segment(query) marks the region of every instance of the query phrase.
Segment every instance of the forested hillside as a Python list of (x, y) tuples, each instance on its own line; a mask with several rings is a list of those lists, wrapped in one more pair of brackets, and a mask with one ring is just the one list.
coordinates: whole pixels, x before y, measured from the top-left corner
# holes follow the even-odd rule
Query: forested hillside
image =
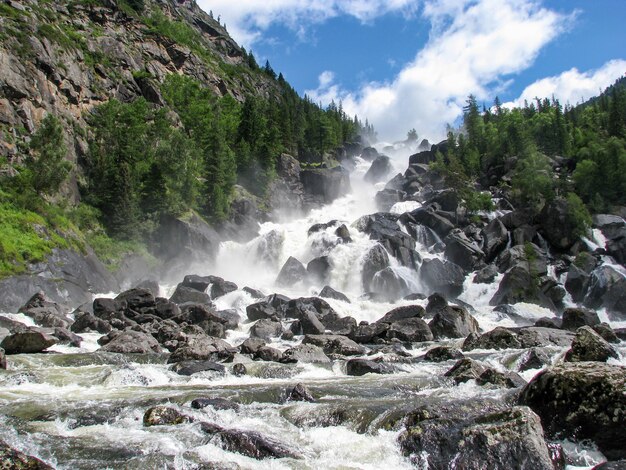
[(228, 218), (234, 185), (240, 183), (263, 202), (268, 184), (275, 178), (275, 159), (285, 152), (307, 163), (321, 163), (325, 155), (366, 131), (356, 117), (349, 117), (334, 103), (326, 109), (297, 94), (281, 74), (277, 75), (268, 62), (261, 68), (252, 54), (239, 47), (230, 37), (224, 25), (198, 8), (194, 1), (154, 0), (75, 0), (61, 4), (40, 0), (1, 3), (0, 65), (0, 119), (2, 183), (0, 201), (4, 215), (1, 229), (0, 271), (3, 275), (22, 271), (28, 263), (43, 260), (53, 247), (94, 247), (100, 256), (112, 262), (127, 250), (135, 251), (156, 232), (163, 216), (179, 216), (194, 210), (214, 224)]

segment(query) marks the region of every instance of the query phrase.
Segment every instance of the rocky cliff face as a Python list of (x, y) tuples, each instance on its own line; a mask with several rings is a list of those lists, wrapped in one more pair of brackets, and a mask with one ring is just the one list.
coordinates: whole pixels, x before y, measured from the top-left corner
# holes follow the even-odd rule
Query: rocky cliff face
[[(0, 133), (0, 155), (11, 161), (19, 157), (19, 147), (38, 126), (47, 111), (62, 117), (68, 140), (69, 158), (80, 167), (80, 158), (86, 152), (85, 118), (93, 107), (112, 98), (127, 102), (141, 96), (154, 103), (163, 103), (158, 84), (169, 74), (182, 74), (196, 78), (219, 95), (230, 94), (241, 102), (248, 92), (270, 97), (276, 86), (263, 74), (248, 67), (246, 63), (247, 55), (228, 34), (225, 28), (203, 11), (191, 0), (146, 0), (142, 12), (134, 11), (125, 0), (76, 0), (65, 2), (51, 2), (36, 0), (0, 2)], [(66, 190), (66, 195), (77, 201), (78, 196), (75, 177)]]

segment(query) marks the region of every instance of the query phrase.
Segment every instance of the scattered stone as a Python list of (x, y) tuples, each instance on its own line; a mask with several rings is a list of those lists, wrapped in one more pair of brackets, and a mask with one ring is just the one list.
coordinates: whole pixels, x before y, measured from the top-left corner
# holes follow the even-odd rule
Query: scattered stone
[(301, 344), (286, 350), (283, 354), (283, 362), (320, 363), (331, 363), (330, 359), (326, 355), (321, 347), (310, 344)]
[(256, 322), (250, 329), (250, 336), (254, 338), (259, 338), (268, 341), (272, 338), (278, 337), (282, 334), (283, 330), (282, 324), (278, 321), (274, 321), (267, 319), (261, 319)]
[(619, 355), (613, 347), (589, 326), (583, 326), (576, 331), (576, 335), (572, 343), (571, 349), (567, 351), (564, 360), (567, 362), (572, 362), (595, 361), (604, 362), (611, 358), (619, 358)]
[(192, 409), (203, 409), (207, 407), (211, 407), (217, 410), (232, 410), (236, 412), (240, 410), (240, 405), (227, 399), (221, 398), (206, 398), (203, 397), (192, 400), (191, 405)]
[(507, 328), (501, 327), (496, 327), (496, 328), (483, 334), (475, 341), (463, 345), (463, 350), (466, 351), (474, 349), (494, 349), (498, 350), (503, 349), (518, 349), (522, 347), (521, 343), (517, 338), (517, 334)]
[(178, 305), (186, 303), (202, 304), (207, 305), (212, 305), (210, 297), (207, 293), (188, 287), (179, 284), (169, 300)]
[(176, 425), (193, 421), (190, 417), (183, 414), (177, 410), (171, 407), (159, 405), (148, 409), (143, 416), (143, 425), (147, 427), (153, 426), (170, 425)]
[(509, 388), (516, 388), (526, 386), (526, 381), (517, 373), (508, 371), (506, 372), (500, 372), (490, 368), (487, 368), (484, 372), (480, 374), (476, 381), (478, 385), (492, 384), (500, 387)]
[(460, 359), (464, 357), (463, 353), (458, 349), (453, 347), (443, 346), (437, 346), (427, 351), (424, 357), (424, 360), (432, 362), (442, 362), (450, 360)]
[(221, 364), (210, 361), (181, 361), (172, 366), (171, 370), (179, 375), (190, 376), (197, 373), (210, 371), (224, 376), (226, 368)]
[(240, 347), (240, 352), (244, 354), (248, 354), (253, 355), (258, 351), (258, 349), (266, 345), (266, 342), (260, 338), (251, 337), (243, 341)]
[(472, 359), (468, 358), (464, 358), (457, 361), (454, 366), (445, 373), (444, 376), (452, 378), (455, 382), (457, 384), (474, 379), (475, 381), (486, 369), (483, 365)]
[(574, 331), (583, 326), (593, 326), (599, 324), (600, 320), (596, 312), (583, 308), (568, 308), (564, 310), (562, 317), (562, 328), (567, 330)]
[(283, 362), (283, 353), (279, 350), (275, 348), (268, 346), (264, 346), (260, 348), (256, 351), (255, 358), (263, 361), (272, 362)]
[(125, 354), (134, 353), (144, 354), (149, 353), (157, 353), (161, 351), (159, 343), (150, 335), (138, 331), (126, 330), (117, 335), (109, 342), (100, 348), (100, 351), (112, 352)]
[(472, 333), (478, 333), (479, 329), (478, 322), (473, 316), (469, 314), (465, 308), (450, 305), (438, 310), (435, 314), (432, 320), (428, 324), (432, 332), (435, 339), (450, 338), (460, 338), (465, 337)]
[(462, 293), (465, 276), (463, 269), (459, 266), (449, 261), (442, 261), (437, 258), (424, 260), (420, 269), (420, 276), (425, 283), (429, 286), (432, 291), (439, 292), (448, 297), (454, 298)]
[(247, 369), (244, 364), (240, 363), (237, 363), (233, 365), (232, 374), (238, 377), (242, 376), (247, 375)]
[(71, 325), (70, 330), (76, 333), (95, 332), (106, 334), (110, 332), (112, 328), (110, 324), (92, 314), (87, 312), (77, 314), (75, 322)]
[(390, 340), (395, 339), (406, 342), (418, 342), (433, 341), (433, 334), (424, 320), (420, 318), (415, 317), (413, 318), (408, 318), (392, 323), (386, 333), (386, 337)]
[(365, 359), (352, 359), (346, 362), (346, 374), (350, 376), (361, 376), (369, 373), (378, 374), (391, 374), (397, 371), (392, 365)]
[(524, 353), (519, 363), (518, 370), (521, 372), (532, 369), (539, 369), (551, 364), (550, 357), (544, 350), (534, 347)]
[(325, 354), (337, 354), (345, 356), (356, 355), (360, 355), (365, 353), (365, 348), (361, 346), (352, 340), (344, 336), (338, 335), (325, 334), (323, 335), (306, 335), (301, 343), (306, 344), (312, 344), (321, 347)]
[(306, 386), (298, 382), (293, 388), (287, 389), (287, 401), (299, 401), (314, 402), (316, 401)]
[(419, 305), (408, 305), (395, 308), (392, 310), (386, 313), (383, 317), (376, 321), (376, 323), (388, 323), (390, 324), (402, 320), (412, 318), (423, 318), (425, 311), (423, 307)]
[(540, 416), (544, 429), (549, 437), (559, 436), (559, 440), (566, 437), (578, 440), (592, 439), (609, 460), (626, 459), (626, 396), (624, 392), (626, 385), (626, 367), (596, 362), (579, 362), (577, 363), (564, 363), (550, 368), (540, 373), (525, 387), (520, 396), (519, 403), (530, 407)]

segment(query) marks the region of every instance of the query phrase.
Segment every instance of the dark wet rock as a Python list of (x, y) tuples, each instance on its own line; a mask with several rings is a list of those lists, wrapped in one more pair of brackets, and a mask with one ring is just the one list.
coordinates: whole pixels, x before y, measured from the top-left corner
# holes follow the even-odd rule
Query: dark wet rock
[(300, 177), (306, 195), (317, 203), (328, 203), (346, 194), (350, 191), (350, 183), (349, 172), (340, 166), (331, 169), (319, 168), (301, 170)]
[(348, 228), (345, 224), (341, 224), (334, 232), (336, 236), (340, 238), (343, 243), (348, 243), (352, 242), (352, 239), (350, 235), (350, 232)]
[(197, 373), (204, 372), (214, 372), (221, 375), (225, 375), (225, 367), (221, 364), (211, 361), (195, 361), (184, 361), (178, 362), (172, 366), (171, 370), (179, 375), (186, 376), (190, 376)]
[(76, 319), (70, 328), (74, 333), (97, 332), (102, 334), (106, 334), (111, 331), (112, 327), (108, 322), (98, 318), (92, 314), (87, 312), (83, 312), (76, 315)]
[(404, 191), (397, 189), (386, 188), (376, 193), (375, 197), (375, 201), (377, 209), (385, 212), (390, 211), (395, 204), (404, 200), (407, 194)]
[(524, 353), (519, 362), (518, 369), (521, 372), (532, 369), (539, 369), (551, 364), (550, 357), (547, 352), (537, 347), (533, 347)]
[(574, 302), (580, 302), (584, 299), (587, 289), (590, 277), (589, 274), (582, 269), (573, 264), (569, 268), (564, 286), (567, 291), (571, 295)]
[(435, 292), (428, 297), (428, 303), (426, 307), (426, 314), (432, 315), (441, 309), (445, 308), (449, 305), (446, 299), (441, 293)]
[(307, 270), (300, 261), (293, 257), (289, 257), (281, 269), (276, 280), (276, 284), (284, 286), (291, 286), (306, 279), (307, 275)]
[(323, 334), (326, 330), (326, 328), (318, 318), (317, 313), (312, 307), (306, 306), (299, 312), (299, 322), (300, 326), (301, 334)]
[(331, 362), (330, 360), (321, 347), (310, 344), (301, 344), (286, 350), (283, 354), (283, 362), (320, 363), (327, 363)]
[(446, 258), (450, 261), (461, 267), (466, 272), (474, 271), (484, 266), (484, 261), (485, 255), (475, 242), (469, 239), (461, 229), (453, 229), (443, 240), (446, 246), (444, 252)]
[(143, 354), (161, 351), (160, 346), (156, 339), (150, 335), (138, 331), (126, 330), (118, 334), (106, 344), (99, 349), (102, 351), (128, 354), (129, 353), (138, 353)]
[(377, 244), (368, 251), (364, 257), (362, 272), (362, 280), (365, 291), (369, 291), (371, 282), (375, 274), (389, 266), (389, 256), (381, 244)]
[(481, 232), (482, 242), (482, 249), (485, 254), (486, 261), (489, 262), (493, 260), (507, 245), (509, 238), (509, 232), (499, 219), (494, 219), (486, 226), (485, 226)]
[(386, 178), (392, 169), (390, 158), (384, 155), (380, 155), (375, 158), (370, 167), (364, 176), (364, 180), (369, 182), (374, 183), (381, 181)]
[(373, 161), (377, 156), (378, 158), (379, 154), (377, 150), (373, 147), (367, 147), (362, 150), (360, 157), (361, 156), (364, 160)]
[(517, 337), (516, 333), (504, 327), (496, 327), (496, 328), (480, 336), (476, 341), (471, 343), (471, 347), (468, 347), (464, 342), (463, 349), (465, 351), (476, 349), (496, 349), (496, 350), (513, 348), (516, 349), (521, 348), (521, 344)]
[(327, 279), (330, 273), (331, 269), (330, 261), (328, 256), (321, 256), (310, 261), (307, 265), (306, 270), (310, 279), (318, 283), (324, 283)]
[(298, 401), (315, 402), (315, 399), (307, 387), (300, 382), (293, 387), (287, 389), (286, 393), (287, 401)]
[(477, 385), (485, 385), (490, 384), (505, 388), (516, 388), (525, 386), (526, 382), (519, 374), (510, 371), (502, 372), (497, 371), (494, 369), (488, 368), (476, 379)]
[(454, 227), (453, 223), (446, 218), (439, 212), (430, 208), (419, 208), (403, 216), (401, 220), (406, 221), (410, 221), (416, 224), (425, 226), (431, 229), (441, 238), (445, 238)]
[(619, 343), (620, 339), (619, 338), (609, 324), (605, 323), (601, 323), (599, 324), (591, 326), (593, 330), (600, 335), (603, 339), (609, 343)]
[(410, 301), (424, 300), (427, 298), (425, 294), (421, 293), (413, 293), (403, 297), (402, 301), (403, 300)]
[(370, 324), (363, 322), (358, 325), (354, 331), (350, 336), (351, 339), (360, 344), (369, 344), (380, 338), (384, 337), (389, 327), (389, 323), (374, 323)]
[(210, 297), (207, 293), (197, 290), (193, 288), (184, 286), (180, 283), (170, 298), (170, 301), (176, 304), (180, 305), (186, 303), (195, 303), (197, 304), (212, 305)]
[(114, 299), (121, 303), (125, 303), (129, 309), (137, 311), (146, 307), (153, 307), (155, 304), (155, 298), (153, 294), (149, 289), (143, 288), (135, 288), (122, 292)]
[(273, 294), (261, 300), (246, 307), (246, 313), (249, 320), (253, 321), (263, 319), (267, 319), (278, 320), (284, 318), (284, 314), (286, 307), (290, 300), (288, 297), (278, 294)]
[(443, 346), (437, 346), (427, 351), (427, 352), (424, 356), (424, 360), (432, 362), (442, 362), (450, 360), (455, 360), (460, 359), (464, 357), (463, 353), (458, 349), (453, 347)]
[(562, 317), (562, 328), (567, 330), (574, 331), (583, 326), (593, 326), (599, 324), (600, 320), (597, 313), (591, 310), (582, 308), (568, 308), (564, 310)]
[(306, 335), (303, 340), (303, 344), (312, 344), (321, 347), (325, 354), (337, 354), (345, 356), (360, 355), (365, 352), (365, 348), (352, 340), (344, 336), (338, 335), (325, 334), (323, 335)]
[(192, 409), (203, 409), (209, 407), (218, 410), (232, 410), (237, 412), (240, 408), (239, 404), (227, 399), (221, 398), (208, 398), (203, 397), (192, 400), (191, 405)]
[(273, 338), (280, 337), (283, 331), (283, 327), (281, 323), (267, 319), (261, 319), (256, 322), (250, 329), (250, 337), (260, 338), (267, 341)]
[(376, 374), (392, 374), (397, 371), (395, 367), (389, 364), (365, 359), (352, 359), (346, 362), (346, 374), (350, 376), (361, 376), (369, 373)]
[(59, 344), (67, 344), (73, 347), (80, 347), (83, 340), (81, 337), (73, 333), (66, 328), (58, 327), (53, 328), (49, 328), (41, 329), (59, 340)]
[(514, 407), (507, 410), (455, 420), (445, 415), (437, 416), (426, 414), (418, 421), (408, 426), (399, 438), (400, 447), (404, 455), (410, 458), (413, 464), (419, 468), (447, 469), (452, 461), (457, 469), (476, 470), (490, 468), (536, 470), (554, 470), (539, 417), (527, 407)]
[(109, 321), (113, 318), (119, 318), (124, 316), (124, 311), (126, 310), (127, 306), (125, 302), (118, 301), (114, 299), (104, 298), (96, 298), (93, 302), (93, 314), (98, 318)]
[(247, 375), (247, 369), (244, 364), (240, 363), (237, 363), (233, 365), (232, 374), (238, 377), (242, 376)]
[(388, 312), (375, 323), (394, 323), (394, 322), (410, 318), (420, 318), (424, 317), (425, 311), (423, 307), (419, 305), (409, 305), (397, 307)]
[(561, 329), (562, 325), (562, 319), (555, 317), (542, 317), (535, 321), (534, 326), (548, 328), (557, 329)]
[(324, 299), (317, 297), (304, 297), (290, 300), (284, 308), (284, 313), (286, 318), (301, 319), (302, 316), (308, 312), (314, 312), (320, 319), (329, 314), (337, 314), (334, 310)]
[(370, 285), (371, 292), (379, 296), (380, 299), (386, 301), (392, 301), (403, 297), (411, 292), (411, 289), (406, 279), (391, 267), (388, 267), (375, 274)]
[(241, 318), (236, 309), (228, 309), (224, 310), (217, 311), (213, 314), (218, 318), (218, 321), (223, 324), (225, 330), (232, 330), (237, 329)]
[(211, 285), (210, 291), (210, 295), (212, 299), (216, 299), (229, 293), (238, 290), (238, 286), (234, 282), (228, 281), (218, 277), (213, 277), (213, 281)]
[(241, 353), (246, 354), (254, 355), (261, 347), (266, 345), (266, 343), (263, 339), (254, 337), (250, 337), (243, 342), (240, 347)]
[(477, 379), (486, 369), (481, 363), (469, 358), (462, 358), (456, 362), (454, 366), (445, 373), (444, 376), (452, 378), (457, 384)]
[(193, 325), (189, 325), (183, 329), (179, 337), (180, 338), (178, 346), (169, 357), (168, 363), (173, 363), (190, 360), (216, 360), (221, 352), (231, 349), (231, 345), (221, 339), (209, 337), (201, 328)]
[(518, 264), (505, 273), (497, 291), (490, 301), (490, 305), (509, 304), (514, 304), (520, 302), (534, 303), (543, 306), (552, 310), (556, 310), (554, 304), (541, 290), (538, 285), (538, 279), (530, 272), (526, 265)]
[(584, 300), (584, 305), (590, 308), (595, 309), (603, 307), (608, 311), (626, 315), (626, 277), (611, 266), (603, 265), (593, 271), (590, 276), (588, 290)]
[[(411, 254), (415, 248), (415, 240), (408, 234), (403, 231), (398, 223), (399, 217), (397, 214), (381, 212), (360, 217), (354, 224), (358, 230), (369, 235), (370, 238), (379, 242), (385, 249), (390, 254), (396, 257), (402, 264), (413, 268), (415, 260)], [(389, 266), (381, 266), (376, 272)]]
[(316, 233), (327, 230), (329, 228), (337, 225), (340, 222), (337, 220), (331, 220), (331, 221), (324, 223), (317, 223), (313, 225), (308, 229), (307, 233), (309, 237), (313, 234)]
[(476, 284), (489, 284), (494, 281), (498, 274), (497, 268), (494, 265), (490, 264), (478, 271), (474, 277), (472, 281)]
[(420, 270), (420, 277), (428, 286), (432, 291), (439, 292), (448, 297), (455, 297), (461, 294), (463, 289), (463, 283), (465, 279), (465, 275), (461, 267), (449, 261), (442, 261), (437, 258), (424, 260)]
[(260, 299), (266, 296), (260, 291), (256, 289), (249, 287), (245, 286), (242, 290), (247, 293), (254, 299)]
[(239, 453), (246, 456), (260, 460), (268, 458), (292, 458), (296, 459), (301, 458), (300, 453), (277, 440), (253, 431), (228, 429), (209, 423), (201, 423), (201, 427), (202, 431), (211, 436), (211, 441), (216, 443), (228, 451)]
[(275, 348), (268, 346), (261, 346), (256, 352), (254, 358), (260, 360), (270, 362), (282, 362), (284, 359), (283, 353), (279, 350)]
[(159, 405), (148, 409), (144, 414), (143, 419), (143, 425), (147, 427), (155, 426), (178, 425), (192, 421), (190, 417), (183, 414), (175, 408)]
[(576, 232), (575, 222), (569, 214), (570, 211), (568, 201), (561, 198), (557, 198), (547, 204), (538, 218), (541, 233), (554, 247), (560, 250), (567, 250), (576, 242), (577, 238), (572, 235)]
[(524, 327), (517, 329), (517, 338), (522, 348), (540, 347), (547, 346), (557, 346), (564, 347), (570, 345), (574, 336), (572, 332), (558, 329), (538, 327), (535, 326), (531, 327)]
[(33, 295), (23, 306), (19, 308), (18, 312), (23, 314), (33, 319), (36, 324), (45, 327), (59, 327), (68, 328), (71, 322), (65, 315), (62, 307), (58, 304), (47, 297), (44, 292), (40, 291)]
[(144, 279), (137, 283), (133, 288), (140, 289), (145, 289), (151, 292), (156, 299), (160, 293), (160, 288), (159, 284), (157, 280), (148, 278), (149, 279)]
[(29, 328), (9, 335), (5, 337), (0, 345), (4, 350), (7, 355), (16, 354), (29, 354), (42, 352), (49, 347), (58, 343), (58, 339), (49, 334), (39, 331), (34, 328)]
[(524, 245), (517, 245), (503, 251), (496, 259), (496, 265), (500, 273), (504, 273), (515, 267), (522, 266), (535, 277), (543, 276), (547, 274), (547, 257), (545, 252), (537, 246), (531, 243), (527, 243)]
[(39, 459), (14, 449), (4, 442), (0, 440), (0, 468), (8, 470), (54, 470), (54, 467), (51, 466)]
[(7, 364), (6, 357), (4, 349), (0, 348), (0, 369), (5, 370), (7, 369)]
[(386, 333), (386, 337), (390, 340), (393, 339), (397, 339), (404, 342), (418, 342), (433, 341), (433, 334), (428, 325), (423, 319), (415, 317), (411, 318), (407, 318), (391, 323)]
[(218, 251), (220, 242), (220, 235), (211, 227), (196, 213), (192, 213), (190, 218), (188, 214), (178, 217), (166, 216), (161, 219), (158, 232), (154, 238), (159, 241), (157, 252), (160, 258), (168, 260), (179, 260), (188, 264), (191, 252), (197, 256), (205, 256), (213, 260)]
[(327, 330), (334, 334), (340, 335), (349, 336), (357, 329), (357, 321), (352, 317), (348, 316), (342, 317), (333, 312), (325, 315), (319, 319), (325, 328)]
[(320, 297), (331, 298), (337, 300), (343, 301), (347, 303), (351, 303), (348, 297), (344, 294), (338, 291), (327, 285), (320, 291), (319, 295)]
[(567, 351), (564, 360), (567, 362), (572, 362), (595, 361), (604, 362), (611, 358), (619, 358), (619, 355), (614, 348), (589, 326), (583, 326), (576, 331), (576, 335), (572, 343), (571, 349)]
[(598, 362), (580, 362), (578, 363), (565, 363), (547, 369), (539, 374), (525, 387), (520, 396), (519, 403), (530, 407), (540, 416), (544, 429), (549, 437), (555, 436), (572, 438), (577, 440), (592, 439), (607, 458), (614, 460), (626, 458), (626, 395), (624, 391), (626, 384), (626, 368)]
[(433, 318), (428, 324), (432, 332), (435, 339), (450, 338), (459, 338), (468, 336), (471, 333), (477, 333), (479, 329), (478, 323), (474, 317), (468, 313), (466, 309), (458, 306), (449, 305), (445, 307), (437, 310)]

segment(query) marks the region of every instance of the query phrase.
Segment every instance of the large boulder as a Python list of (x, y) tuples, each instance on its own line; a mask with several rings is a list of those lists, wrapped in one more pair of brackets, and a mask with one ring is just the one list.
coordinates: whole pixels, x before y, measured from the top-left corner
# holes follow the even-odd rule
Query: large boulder
[(329, 298), (342, 301), (347, 303), (351, 303), (348, 297), (344, 294), (338, 291), (327, 285), (320, 291), (319, 296), (322, 297)]
[(408, 221), (418, 225), (423, 225), (431, 229), (441, 238), (445, 238), (452, 229), (454, 229), (454, 224), (439, 212), (431, 208), (420, 208), (403, 215), (401, 220), (404, 222)]
[(362, 273), (362, 282), (365, 291), (369, 291), (371, 282), (377, 272), (389, 267), (390, 264), (388, 255), (385, 249), (380, 244), (376, 244), (367, 252), (363, 258)]
[(390, 189), (386, 188), (378, 192), (375, 197), (376, 206), (378, 210), (383, 211), (390, 211), (395, 204), (404, 200), (406, 196), (406, 192), (396, 189)]
[(479, 362), (469, 358), (461, 358), (443, 375), (452, 378), (457, 384), (477, 379), (488, 369)]
[(403, 297), (412, 292), (412, 290), (407, 280), (391, 267), (387, 267), (374, 275), (370, 285), (370, 291), (378, 296), (381, 300), (392, 301), (403, 298)]
[(548, 447), (544, 439), (543, 430), (538, 416), (526, 407), (514, 407), (502, 411), (474, 416), (462, 419), (452, 419), (443, 413), (437, 414), (428, 412), (414, 413), (420, 417), (412, 419), (406, 430), (398, 437), (402, 452), (419, 468), (448, 469), (454, 461), (454, 468), (469, 470), (479, 470), (489, 468), (531, 470), (555, 470)]
[(350, 191), (350, 185), (349, 172), (342, 167), (339, 166), (332, 169), (323, 168), (305, 169), (300, 172), (300, 178), (306, 195), (312, 198), (316, 202), (323, 203), (327, 203), (331, 202), (335, 199), (346, 194)]
[(14, 470), (54, 470), (54, 468), (36, 457), (31, 456), (12, 448), (3, 441), (0, 441), (0, 468)]
[(465, 276), (463, 269), (459, 266), (449, 261), (442, 261), (436, 257), (432, 259), (425, 259), (422, 264), (420, 271), (420, 276), (424, 283), (433, 291), (440, 292), (449, 297), (455, 298), (462, 293)]
[(575, 243), (578, 238), (575, 234), (577, 229), (575, 219), (571, 214), (571, 209), (567, 200), (558, 198), (546, 204), (538, 219), (540, 226), (540, 230), (545, 239), (551, 243), (551, 245), (560, 250), (567, 250)]
[(331, 271), (331, 267), (330, 260), (328, 256), (323, 256), (312, 259), (307, 265), (306, 270), (308, 274), (309, 279), (319, 284), (322, 284), (326, 282)]
[(221, 240), (219, 234), (196, 213), (191, 212), (179, 217), (169, 216), (163, 217), (159, 226), (159, 230), (155, 239), (159, 241), (156, 254), (162, 259), (171, 260), (178, 258), (182, 262), (207, 257), (211, 259), (215, 258)]
[(384, 155), (379, 155), (372, 163), (370, 167), (364, 176), (364, 180), (373, 183), (379, 182), (384, 180), (388, 176), (392, 169), (390, 158)]
[(607, 265), (603, 265), (593, 271), (590, 276), (588, 290), (584, 300), (584, 305), (592, 309), (605, 308), (609, 311), (617, 313), (622, 315), (626, 315), (626, 277), (614, 268)]
[(366, 351), (364, 347), (358, 344), (352, 340), (342, 335), (323, 334), (321, 335), (306, 335), (301, 344), (310, 344), (321, 347), (325, 354), (336, 354), (344, 356), (361, 355)]
[(310, 344), (301, 344), (286, 350), (283, 354), (285, 362), (319, 363), (330, 363), (330, 359), (326, 355), (321, 347)]
[(486, 226), (485, 226), (481, 232), (483, 243), (482, 248), (485, 255), (487, 263), (491, 261), (506, 247), (509, 239), (509, 235), (508, 231), (502, 222), (498, 219), (494, 219)]
[(212, 441), (230, 452), (235, 452), (256, 459), (260, 460), (268, 458), (285, 458), (296, 459), (301, 458), (299, 452), (274, 439), (254, 431), (227, 429), (217, 425), (209, 423), (201, 423), (201, 427), (202, 431), (209, 435)]
[(283, 332), (283, 327), (280, 321), (274, 321), (267, 319), (261, 319), (256, 322), (250, 329), (250, 336), (255, 338), (259, 338), (265, 340), (269, 340), (272, 338), (280, 337)]
[(29, 354), (42, 352), (49, 347), (59, 343), (58, 339), (53, 336), (33, 328), (30, 328), (11, 334), (5, 337), (0, 345), (4, 350), (7, 355), (14, 354)]
[(197, 290), (196, 289), (179, 284), (170, 298), (170, 301), (178, 305), (191, 302), (192, 303), (211, 305), (212, 303), (209, 295), (205, 292)]
[(106, 321), (96, 317), (92, 314), (87, 312), (81, 312), (76, 314), (74, 323), (71, 324), (70, 330), (75, 333), (96, 332), (103, 334), (106, 334), (110, 332), (112, 328), (110, 324)]
[(588, 309), (580, 308), (568, 308), (563, 311), (562, 318), (561, 328), (572, 331), (575, 331), (579, 328), (585, 326), (592, 326), (600, 324), (600, 320), (596, 312)]
[(613, 347), (589, 326), (583, 326), (577, 330), (576, 335), (572, 343), (571, 349), (566, 353), (564, 361), (569, 362), (574, 362), (595, 361), (604, 362), (611, 358), (619, 358), (619, 355)]
[(595, 362), (579, 362), (577, 363), (565, 363), (549, 368), (535, 376), (522, 392), (519, 399), (520, 404), (529, 406), (540, 416), (544, 429), (549, 437), (559, 436), (560, 439), (566, 437), (578, 440), (591, 439), (609, 460), (626, 459), (626, 393), (626, 367)]
[(450, 338), (457, 338), (466, 337), (472, 333), (478, 333), (479, 329), (477, 320), (463, 307), (453, 306), (449, 305), (437, 311), (432, 320), (428, 323), (435, 339)]
[(444, 253), (447, 259), (464, 269), (467, 273), (481, 268), (484, 264), (485, 255), (475, 242), (471, 241), (460, 229), (453, 229), (444, 240), (446, 246)]
[(143, 424), (145, 427), (158, 426), (168, 426), (182, 424), (191, 421), (191, 418), (185, 415), (173, 407), (160, 405), (149, 408), (144, 414), (143, 419)]
[(262, 299), (258, 302), (251, 304), (246, 307), (246, 313), (249, 320), (254, 321), (262, 319), (270, 319), (276, 321), (284, 318), (286, 307), (290, 300), (288, 297), (278, 294), (273, 294)]
[(498, 289), (491, 299), (489, 303), (494, 306), (502, 304), (514, 304), (520, 302), (534, 303), (556, 311), (556, 308), (552, 300), (545, 295), (540, 288), (539, 283), (539, 278), (530, 271), (526, 263), (521, 263), (516, 265), (507, 271), (501, 281)]
[(395, 257), (404, 265), (410, 267), (415, 267), (415, 260), (411, 253), (415, 247), (415, 240), (409, 235), (403, 231), (398, 223), (399, 218), (398, 214), (382, 213), (381, 212), (360, 217), (354, 224), (358, 230), (368, 234), (370, 238), (377, 241), (385, 248), (387, 252)]
[(422, 318), (425, 313), (424, 307), (420, 305), (414, 304), (416, 305), (409, 305), (397, 307), (392, 310), (388, 312), (382, 317), (375, 322), (377, 323), (388, 323), (390, 324), (402, 320), (410, 318)]
[(284, 264), (279, 273), (275, 282), (277, 285), (286, 286), (291, 286), (306, 279), (307, 277), (307, 271), (303, 264), (295, 258), (290, 256)]
[(99, 349), (102, 351), (128, 354), (129, 353), (138, 353), (142, 354), (156, 352), (160, 352), (160, 346), (156, 339), (150, 335), (141, 332), (130, 330), (128, 330), (115, 335), (112, 340)]
[(17, 311), (33, 319), (36, 324), (45, 327), (57, 327), (68, 328), (71, 322), (65, 315), (61, 306), (47, 297), (43, 291), (40, 291), (35, 294)]
[(406, 342), (418, 342), (433, 341), (433, 334), (429, 327), (423, 319), (416, 317), (412, 318), (407, 318), (391, 323), (386, 333), (387, 339), (397, 339)]
[(391, 374), (396, 372), (396, 368), (392, 366), (392, 365), (365, 359), (352, 359), (346, 362), (346, 374), (350, 376), (361, 376), (369, 373), (376, 374)]

